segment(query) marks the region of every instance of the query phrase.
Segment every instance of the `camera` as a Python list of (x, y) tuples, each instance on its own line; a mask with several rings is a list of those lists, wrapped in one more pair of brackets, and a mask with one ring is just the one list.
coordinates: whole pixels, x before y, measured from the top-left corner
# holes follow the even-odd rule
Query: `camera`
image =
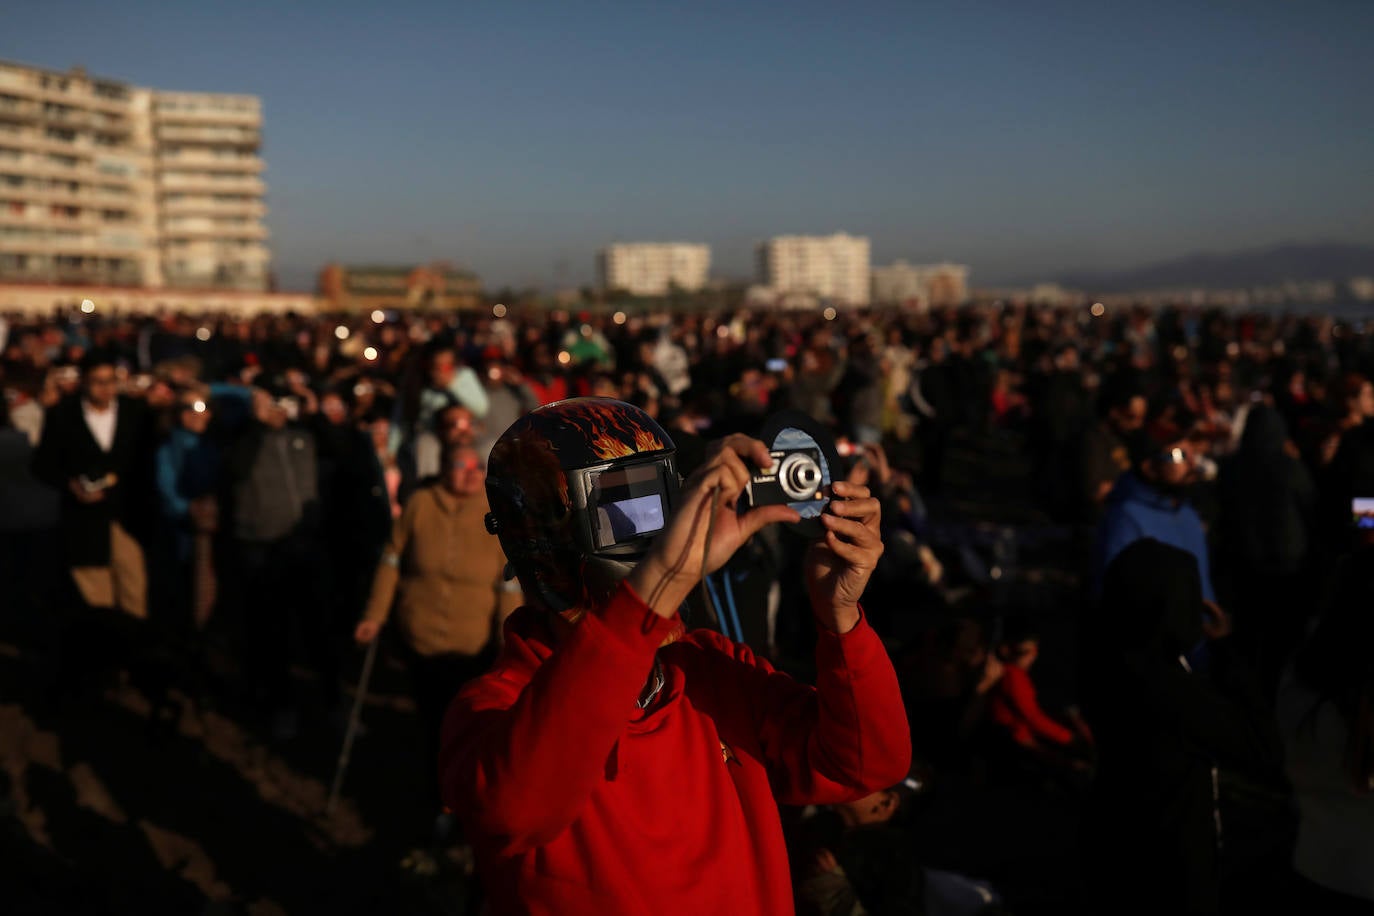
[(750, 506), (815, 502), (827, 500), (820, 451), (814, 448), (803, 447), (771, 450), (772, 463), (770, 467), (754, 474), (746, 488), (745, 495)]

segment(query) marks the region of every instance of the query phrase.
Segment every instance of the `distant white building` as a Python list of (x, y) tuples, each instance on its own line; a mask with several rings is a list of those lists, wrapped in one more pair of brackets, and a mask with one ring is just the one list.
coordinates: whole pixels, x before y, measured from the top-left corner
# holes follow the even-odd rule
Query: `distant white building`
[(839, 233), (829, 236), (782, 236), (773, 238), (759, 245), (757, 251), (758, 280), (781, 295), (803, 293), (853, 306), (867, 305), (870, 300), (870, 243), (868, 238)]
[(1358, 301), (1365, 302), (1374, 300), (1374, 278), (1368, 277), (1353, 277), (1348, 282), (1348, 288), (1352, 297)]
[(666, 295), (674, 286), (688, 292), (700, 291), (706, 283), (710, 266), (710, 249), (706, 244), (683, 243), (612, 243), (598, 254), (598, 269), (603, 289), (624, 289), (634, 295), (649, 296)]
[(946, 263), (926, 265), (912, 265), (902, 259), (889, 266), (874, 268), (872, 272), (873, 301), (883, 304), (912, 304), (924, 308), (963, 304), (969, 297), (968, 286), (969, 268), (965, 265)]

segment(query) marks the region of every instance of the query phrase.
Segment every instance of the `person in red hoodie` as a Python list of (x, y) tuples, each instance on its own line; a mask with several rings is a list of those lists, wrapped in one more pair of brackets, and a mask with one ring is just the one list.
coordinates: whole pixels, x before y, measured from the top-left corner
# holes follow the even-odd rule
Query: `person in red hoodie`
[(503, 651), (490, 671), (464, 688), (448, 709), (440, 756), (441, 791), (471, 841), (492, 914), (789, 914), (794, 908), (778, 804), (842, 804), (897, 783), (910, 767), (910, 737), (895, 672), (879, 639), (866, 622), (858, 602), (881, 551), (878, 502), (864, 488), (836, 482), (821, 538), (808, 551), (806, 582), (819, 631), (814, 689), (776, 671), (747, 648), (706, 629), (687, 632), (679, 610), (691, 590), (764, 525), (799, 519), (787, 505), (737, 510), (753, 468), (770, 466), (768, 447), (756, 440), (734, 435), (717, 444), (702, 467), (680, 488), (669, 436), (642, 410), (611, 399), (575, 399), (541, 407), (516, 422), (496, 443), (488, 463), (489, 528), (498, 535), (530, 603), (506, 620)]

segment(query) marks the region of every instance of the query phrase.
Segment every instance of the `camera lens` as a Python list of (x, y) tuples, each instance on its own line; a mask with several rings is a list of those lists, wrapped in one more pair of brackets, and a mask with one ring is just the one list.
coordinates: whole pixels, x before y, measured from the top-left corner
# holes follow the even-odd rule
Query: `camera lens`
[(778, 477), (780, 487), (789, 500), (796, 502), (808, 501), (814, 498), (820, 486), (822, 479), (821, 469), (813, 458), (803, 453), (791, 453), (784, 458), (780, 467)]

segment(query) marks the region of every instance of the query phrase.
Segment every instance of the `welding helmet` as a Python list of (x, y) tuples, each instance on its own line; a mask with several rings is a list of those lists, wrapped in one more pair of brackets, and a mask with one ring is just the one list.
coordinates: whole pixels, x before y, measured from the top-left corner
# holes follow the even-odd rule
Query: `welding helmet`
[(645, 556), (656, 535), (666, 527), (677, 502), (680, 483), (672, 439), (646, 412), (632, 405), (610, 398), (574, 398), (542, 406), (521, 417), (496, 441), (489, 456), (486, 486), (490, 510), (486, 520), (488, 532), (496, 534), (526, 596), (573, 621), (599, 601)]

